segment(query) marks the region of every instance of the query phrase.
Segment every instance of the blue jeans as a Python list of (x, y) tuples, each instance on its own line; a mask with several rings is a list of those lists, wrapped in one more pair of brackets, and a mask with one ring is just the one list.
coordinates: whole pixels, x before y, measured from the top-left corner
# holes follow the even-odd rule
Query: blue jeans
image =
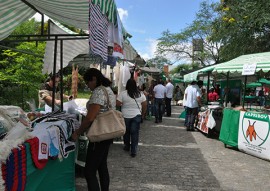
[(128, 148), (131, 147), (131, 154), (135, 154), (137, 153), (137, 149), (139, 140), (139, 132), (141, 120), (141, 115), (138, 115), (133, 118), (125, 118), (126, 132), (124, 136), (124, 143)]
[(198, 115), (198, 111), (199, 111), (198, 107), (194, 108), (191, 108), (187, 107), (187, 114), (186, 112), (187, 118), (187, 129), (189, 130), (193, 130), (194, 128), (195, 121)]
[(157, 122), (157, 120), (162, 121), (162, 116), (164, 112), (164, 99), (162, 98), (155, 98), (155, 110), (156, 108), (155, 112), (155, 116), (156, 120)]

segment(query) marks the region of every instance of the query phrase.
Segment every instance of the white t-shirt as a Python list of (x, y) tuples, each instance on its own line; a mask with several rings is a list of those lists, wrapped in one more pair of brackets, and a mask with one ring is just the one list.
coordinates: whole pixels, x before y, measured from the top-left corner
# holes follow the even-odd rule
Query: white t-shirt
[(168, 98), (172, 98), (173, 97), (173, 93), (174, 87), (172, 83), (170, 82), (168, 82), (166, 86), (166, 97)]
[[(141, 93), (141, 96), (138, 98), (136, 98), (137, 104), (136, 104), (135, 100), (128, 95), (127, 90), (126, 90), (124, 91), (123, 91), (118, 95), (117, 100), (121, 102), (122, 103), (121, 110), (124, 118), (132, 118), (138, 115), (141, 115), (142, 108), (141, 103), (147, 100), (143, 92), (139, 92)], [(139, 105), (139, 109), (138, 107)]]
[(153, 90), (155, 95), (155, 98), (164, 98), (165, 92), (166, 94), (166, 90), (165, 86), (161, 85), (163, 84), (159, 84), (155, 86)]
[(197, 99), (197, 97), (201, 97), (201, 93), (197, 85), (191, 85), (187, 87), (185, 91), (185, 95), (187, 95), (187, 97), (185, 101), (185, 106), (189, 107), (190, 108), (194, 108), (199, 107)]

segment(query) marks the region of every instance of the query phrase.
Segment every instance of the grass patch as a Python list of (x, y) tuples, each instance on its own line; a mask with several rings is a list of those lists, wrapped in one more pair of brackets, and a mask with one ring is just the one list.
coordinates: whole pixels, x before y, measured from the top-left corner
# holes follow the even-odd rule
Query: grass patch
[(77, 98), (84, 98), (89, 99), (89, 98), (91, 94), (91, 92), (90, 91), (86, 91), (80, 90), (82, 91), (78, 91), (78, 95)]

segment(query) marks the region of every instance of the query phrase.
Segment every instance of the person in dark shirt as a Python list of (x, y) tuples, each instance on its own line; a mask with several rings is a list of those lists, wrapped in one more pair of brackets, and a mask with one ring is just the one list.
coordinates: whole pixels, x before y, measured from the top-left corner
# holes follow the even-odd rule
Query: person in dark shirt
[[(44, 105), (46, 104), (50, 106), (52, 106), (53, 101), (52, 97), (53, 91), (53, 84), (55, 80), (55, 88), (56, 86), (55, 95), (55, 99), (54, 103), (59, 106), (61, 103), (60, 94), (60, 90), (58, 86), (58, 85), (60, 81), (60, 77), (57, 73), (56, 75), (52, 76), (43, 84), (42, 84), (38, 93), (39, 99), (39, 108), (46, 106)], [(68, 96), (64, 94), (63, 95), (63, 99), (70, 100), (74, 97), (72, 96)]]

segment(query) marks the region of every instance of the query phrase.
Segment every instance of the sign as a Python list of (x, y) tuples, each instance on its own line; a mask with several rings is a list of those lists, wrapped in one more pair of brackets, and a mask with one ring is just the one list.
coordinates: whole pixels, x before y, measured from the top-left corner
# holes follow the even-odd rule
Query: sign
[(207, 126), (209, 116), (210, 110), (207, 110), (203, 112), (199, 112), (198, 116), (198, 120), (197, 129), (204, 133), (208, 134), (209, 128)]
[(244, 64), (243, 67), (242, 71), (242, 75), (251, 75), (255, 74), (257, 64), (256, 63), (254, 64)]
[(269, 129), (270, 131), (269, 115), (260, 113), (249, 112), (245, 112), (241, 111), (239, 120), (238, 139), (238, 149), (246, 153), (265, 159), (270, 160), (270, 146)]

